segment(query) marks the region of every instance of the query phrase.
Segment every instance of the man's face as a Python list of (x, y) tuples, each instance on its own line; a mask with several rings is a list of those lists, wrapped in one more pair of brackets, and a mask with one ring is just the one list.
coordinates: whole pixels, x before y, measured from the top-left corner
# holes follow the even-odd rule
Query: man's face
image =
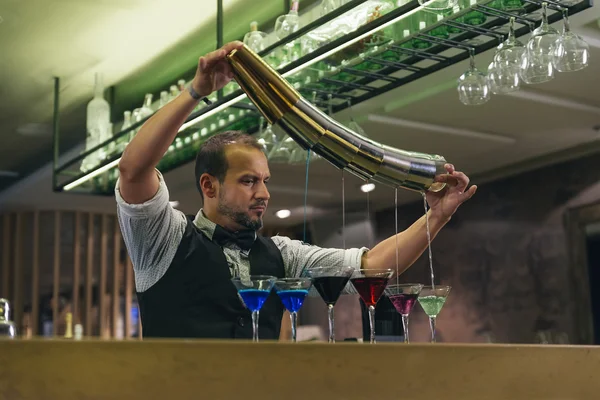
[(218, 201), (218, 212), (243, 227), (256, 230), (260, 229), (263, 224), (262, 218), (265, 213), (270, 195), (267, 189), (266, 185), (270, 177), (270, 173), (265, 155), (259, 150), (249, 146), (233, 144), (226, 147), (225, 153), (228, 164), (228, 169), (223, 183), (219, 185)]

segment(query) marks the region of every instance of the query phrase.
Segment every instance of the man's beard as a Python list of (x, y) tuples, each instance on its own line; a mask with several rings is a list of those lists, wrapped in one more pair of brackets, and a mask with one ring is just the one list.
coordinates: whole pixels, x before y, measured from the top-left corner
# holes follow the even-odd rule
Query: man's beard
[(233, 208), (228, 206), (223, 200), (224, 196), (220, 196), (218, 210), (221, 214), (226, 216), (230, 218), (235, 222), (249, 229), (257, 231), (262, 228), (263, 224), (262, 217), (258, 217), (256, 220), (252, 220), (248, 213), (237, 211)]

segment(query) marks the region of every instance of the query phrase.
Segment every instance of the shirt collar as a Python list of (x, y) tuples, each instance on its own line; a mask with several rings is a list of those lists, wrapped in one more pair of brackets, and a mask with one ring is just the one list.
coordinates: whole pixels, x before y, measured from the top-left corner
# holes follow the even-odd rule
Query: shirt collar
[[(216, 227), (216, 224), (213, 222), (204, 214), (203, 209), (200, 209), (196, 215), (193, 222), (195, 225), (209, 240), (213, 241), (213, 238)], [(256, 240), (256, 233), (255, 238)]]
[(196, 227), (210, 240), (212, 240), (216, 226), (216, 224), (207, 218), (202, 209), (200, 209), (196, 215), (194, 221), (193, 221)]

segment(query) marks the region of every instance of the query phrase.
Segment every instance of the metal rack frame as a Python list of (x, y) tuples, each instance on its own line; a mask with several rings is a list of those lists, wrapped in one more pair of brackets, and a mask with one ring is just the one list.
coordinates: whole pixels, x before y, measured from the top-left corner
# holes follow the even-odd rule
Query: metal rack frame
[[(507, 25), (511, 16), (523, 26), (515, 30), (515, 35), (519, 37), (528, 34), (533, 27), (541, 23), (526, 16), (541, 8), (541, 0), (524, 0), (525, 17), (490, 7), (492, 0), (488, 0), (462, 10), (402, 39), (392, 43), (385, 43), (372, 54), (362, 58), (362, 62), (370, 62), (383, 66), (376, 71), (359, 70), (351, 66), (340, 66), (335, 68), (333, 73), (299, 89), (306, 98), (312, 98), (317, 106), (325, 108), (330, 107), (333, 113), (368, 100), (469, 58), (469, 49), (478, 54), (496, 47), (507, 35), (495, 29)], [(58, 167), (58, 112), (60, 81), (56, 77), (55, 82), (54, 160), (53, 187), (56, 192), (64, 191), (66, 186), (96, 171), (116, 163), (122, 154), (117, 154), (101, 163), (92, 171), (72, 175), (68, 170), (86, 157), (140, 127), (145, 121), (144, 119)], [(369, 32), (417, 9), (420, 3), (414, 0), (366, 24), (351, 33), (330, 42), (310, 54), (288, 64), (277, 71), (281, 74), (291, 71), (313, 60), (321, 60), (325, 54), (364, 35)], [(280, 47), (297, 39), (314, 29), (336, 18), (367, 0), (353, 0), (343, 6), (303, 27), (259, 53), (263, 57)], [(240, 90), (225, 96), (220, 92), (216, 102), (190, 115), (185, 122), (191, 121), (220, 107), (244, 93)], [(492, 18), (477, 27), (463, 23), (459, 19), (473, 11), (478, 11)], [(570, 16), (592, 7), (592, 0), (583, 0), (571, 6), (565, 6)], [(449, 38), (440, 38), (430, 33), (443, 26), (464, 30)], [(222, 46), (223, 15), (222, 0), (218, 0), (217, 46)], [(427, 41), (432, 45), (425, 50), (402, 47), (413, 40)], [(103, 195), (113, 195), (112, 187), (110, 190), (74, 190), (69, 192)], [(334, 79), (341, 72), (355, 76), (351, 82)], [(548, 15), (549, 22), (554, 23), (563, 18), (559, 11)], [(228, 106), (239, 109), (256, 109), (250, 104), (239, 103)], [(547, 2), (551, 10), (560, 10), (564, 7), (553, 0)], [(468, 42), (479, 36), (487, 36), (493, 38), (482, 43)], [(465, 50), (447, 57), (441, 54), (449, 49)], [(192, 161), (191, 158), (172, 165), (165, 172)], [(429, 60), (432, 64), (424, 67), (415, 65), (424, 60)], [(247, 131), (253, 133), (258, 130), (258, 112), (256, 124)], [(409, 74), (402, 77), (392, 76), (403, 70)], [(59, 175), (71, 176), (65, 181), (59, 182)], [(334, 88), (328, 90), (320, 87), (324, 83)], [(389, 54), (394, 54), (398, 61), (390, 61)], [(382, 58), (384, 53), (388, 55), (387, 59)], [(372, 86), (377, 81), (379, 86)], [(334, 99), (337, 104), (330, 104)], [(229, 129), (224, 125), (223, 130)], [(286, 0), (284, 6), (290, 1)]]

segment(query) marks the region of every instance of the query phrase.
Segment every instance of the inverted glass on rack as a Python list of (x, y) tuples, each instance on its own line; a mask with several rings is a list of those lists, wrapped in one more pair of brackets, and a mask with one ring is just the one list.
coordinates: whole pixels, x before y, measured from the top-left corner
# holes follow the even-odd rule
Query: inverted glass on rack
[(589, 46), (584, 39), (571, 31), (568, 16), (568, 9), (563, 9), (563, 31), (559, 38), (556, 40), (552, 49), (552, 63), (555, 69), (560, 72), (569, 72), (578, 71), (587, 67), (589, 62)]
[(466, 105), (480, 105), (484, 104), (490, 100), (490, 90), (487, 79), (486, 74), (480, 71), (476, 68), (474, 54), (474, 49), (470, 48), (469, 50), (470, 56), (470, 69), (460, 76), (458, 80), (458, 85), (457, 89), (459, 94), (459, 98), (462, 103)]
[(236, 277), (232, 278), (232, 281), (238, 291), (239, 296), (246, 308), (251, 311), (252, 315), (253, 339), (254, 343), (259, 341), (259, 312), (262, 307), (269, 296), (277, 278), (273, 276), (263, 275), (251, 275), (248, 277)]
[(542, 22), (540, 26), (534, 30), (526, 46), (526, 50), (522, 57), (521, 64), (520, 76), (523, 81), (528, 84), (537, 84), (547, 82), (554, 79), (555, 75), (554, 71), (552, 53), (555, 43), (559, 37), (558, 31), (549, 25), (547, 15), (547, 4), (545, 1), (542, 5)]
[(402, 317), (404, 336), (404, 343), (409, 343), (409, 317), (412, 310), (417, 301), (419, 295), (423, 287), (423, 284), (413, 284), (409, 283), (407, 284), (398, 284), (388, 285), (384, 292), (386, 294), (396, 310)]
[(418, 299), (420, 305), (428, 316), (430, 321), (431, 337), (431, 341), (432, 343), (436, 342), (436, 319), (442, 309), (451, 290), (451, 286), (436, 285), (435, 287), (427, 286), (423, 286), (419, 294)]
[(312, 282), (310, 278), (284, 278), (282, 279), (278, 279), (275, 283), (275, 289), (283, 304), (286, 309), (290, 314), (292, 333), (292, 341), (296, 343), (297, 335), (297, 313), (301, 308), (308, 293), (312, 285)]
[(388, 283), (394, 272), (392, 269), (361, 269), (355, 271), (352, 276), (350, 281), (358, 293), (363, 302), (368, 309), (370, 326), (370, 343), (375, 343), (375, 308)]
[(496, 52), (487, 72), (488, 83), (491, 91), (495, 94), (506, 94), (520, 89), (520, 66), (521, 60), (526, 50), (525, 46), (516, 38), (514, 29), (515, 17), (510, 17), (508, 38), (496, 48)]
[(329, 334), (329, 343), (335, 343), (334, 314), (334, 307), (342, 292), (355, 269), (351, 267), (317, 267), (307, 271), (312, 280), (313, 285), (323, 300), (326, 304), (328, 308)]

